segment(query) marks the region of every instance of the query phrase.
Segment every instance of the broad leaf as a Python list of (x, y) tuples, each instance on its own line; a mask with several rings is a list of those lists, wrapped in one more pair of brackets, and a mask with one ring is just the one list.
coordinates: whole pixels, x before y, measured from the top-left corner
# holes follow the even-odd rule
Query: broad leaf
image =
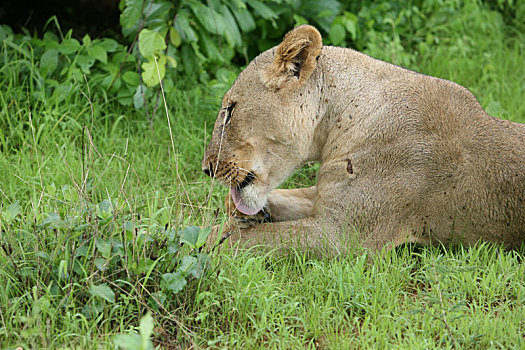
[(339, 45), (344, 41), (345, 37), (345, 28), (340, 24), (333, 24), (330, 29), (329, 37), (332, 42), (332, 44), (337, 45)]
[(215, 10), (210, 7), (206, 6), (199, 2), (192, 0), (189, 3), (189, 4), (197, 19), (204, 27), (209, 33), (222, 35), (225, 31), (225, 27), (227, 24), (223, 16)]
[(134, 26), (139, 19), (140, 18), (144, 0), (125, 0), (125, 7), (120, 17), (120, 22), (123, 28), (128, 29)]
[(111, 247), (112, 249), (111, 241), (108, 239), (96, 238), (95, 240), (95, 244), (98, 250), (102, 256), (106, 258), (110, 258), (111, 254)]
[(111, 202), (111, 201), (106, 199), (99, 203), (97, 207), (97, 213), (100, 218), (105, 219), (109, 217), (113, 214), (113, 208)]
[(177, 18), (174, 25), (177, 30), (181, 36), (185, 41), (191, 41), (195, 42), (199, 40), (196, 33), (192, 27), (190, 23), (190, 14), (188, 11), (181, 9), (177, 14)]
[(208, 58), (212, 60), (222, 62), (224, 58), (220, 51), (216, 41), (211, 38), (208, 35), (205, 31), (201, 30), (199, 32), (203, 46), (206, 51)]
[(47, 74), (53, 72), (56, 68), (58, 64), (58, 50), (54, 49), (51, 49), (44, 52), (40, 59), (40, 69), (42, 70), (43, 74)]
[(66, 54), (67, 55), (72, 54), (78, 51), (81, 46), (78, 40), (71, 38), (70, 39), (66, 39), (59, 45), (58, 49), (62, 54)]
[(7, 206), (3, 212), (3, 216), (4, 220), (8, 223), (10, 223), (14, 220), (16, 216), (20, 214), (21, 211), (20, 206), (18, 201), (15, 201), (15, 202)]
[(138, 85), (140, 86), (137, 86), (136, 91), (133, 97), (133, 102), (134, 106), (136, 109), (140, 109), (144, 106), (145, 100), (145, 91), (142, 91), (146, 89), (147, 88), (143, 86)]
[(139, 85), (140, 81), (140, 78), (138, 73), (133, 71), (126, 71), (122, 76), (122, 78), (128, 85), (135, 86)]
[(196, 226), (187, 226), (181, 233), (181, 243), (187, 244), (192, 248), (196, 249), (202, 247), (206, 241), (207, 238), (211, 232), (211, 228), (200, 228)]
[(345, 11), (344, 16), (344, 24), (347, 31), (347, 32), (351, 34), (352, 40), (355, 40), (357, 37), (357, 26), (358, 20), (357, 16), (349, 12)]
[(150, 313), (149, 313), (142, 317), (139, 323), (139, 330), (142, 342), (142, 348), (145, 349), (147, 348), (150, 337), (153, 332), (154, 326), (154, 322), (153, 318)]
[(119, 46), (118, 42), (113, 39), (108, 38), (104, 38), (99, 41), (100, 40), (96, 40), (93, 42), (97, 42), (101, 46), (108, 52), (113, 52), (117, 50)]
[(225, 20), (227, 24), (224, 28), (224, 34), (227, 40), (231, 47), (242, 47), (242, 37), (236, 22), (233, 16), (230, 11), (226, 5), (222, 5), (219, 9)]
[(175, 27), (171, 27), (169, 31), (170, 38), (170, 42), (176, 47), (179, 47), (181, 43), (181, 37), (179, 33)]
[(188, 255), (184, 256), (178, 269), (185, 276), (191, 273), (196, 267), (198, 262), (196, 258), (192, 256)]
[(101, 46), (96, 45), (92, 46), (88, 49), (88, 54), (92, 57), (98, 60), (103, 63), (107, 63), (107, 53), (105, 49)]
[(95, 61), (95, 58), (87, 55), (79, 55), (77, 58), (76, 62), (84, 74), (88, 74), (90, 73), (90, 69), (93, 65)]
[(157, 32), (147, 29), (143, 29), (139, 35), (139, 49), (141, 54), (148, 59), (152, 59), (154, 55), (162, 53), (166, 46), (165, 42), (162, 36)]
[[(236, 9), (232, 8), (233, 15), (234, 15), (240, 28), (243, 32), (248, 32), (254, 30), (256, 26), (255, 22), (250, 12), (246, 8), (242, 9)], [(229, 3), (229, 4), (231, 8), (231, 3)]]
[(247, 3), (253, 8), (255, 12), (263, 18), (272, 21), (272, 23), (276, 23), (273, 20), (278, 18), (278, 14), (265, 4), (257, 0), (247, 0)]
[(140, 335), (138, 334), (119, 334), (113, 337), (113, 343), (117, 346), (123, 349), (129, 350), (142, 349), (142, 340)]
[[(150, 87), (156, 86), (160, 81), (164, 78), (166, 70), (166, 60), (167, 60), (165, 55), (161, 55), (156, 64), (155, 60), (147, 61), (149, 62), (144, 62), (141, 66), (143, 70), (142, 75), (143, 80), (146, 85)], [(160, 80), (158, 79), (160, 74)], [(158, 66), (158, 71), (156, 70)]]
[(168, 63), (172, 68), (176, 68), (177, 66), (177, 61), (172, 57), (168, 55), (164, 56), (166, 57)]
[(187, 283), (186, 279), (184, 277), (180, 271), (178, 271), (174, 273), (166, 273), (162, 275), (163, 282), (166, 288), (175, 293), (177, 293), (181, 291)]
[(91, 285), (90, 290), (90, 294), (93, 296), (101, 298), (109, 302), (114, 303), (115, 301), (115, 295), (111, 288), (106, 284), (104, 282), (103, 284), (97, 285)]

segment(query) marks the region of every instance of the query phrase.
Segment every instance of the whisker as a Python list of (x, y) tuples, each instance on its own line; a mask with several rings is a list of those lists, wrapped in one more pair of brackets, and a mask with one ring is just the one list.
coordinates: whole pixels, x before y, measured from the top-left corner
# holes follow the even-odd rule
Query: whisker
[(267, 151), (267, 152), (274, 156), (282, 161), (284, 161), (282, 158), (272, 151), (270, 150)]

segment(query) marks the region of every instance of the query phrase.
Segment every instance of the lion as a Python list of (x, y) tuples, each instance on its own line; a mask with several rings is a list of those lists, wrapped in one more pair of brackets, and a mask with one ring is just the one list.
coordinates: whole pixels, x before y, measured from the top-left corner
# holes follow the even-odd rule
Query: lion
[[(241, 72), (225, 96), (202, 162), (203, 172), (231, 188), (225, 206), (241, 221), (253, 223), (249, 225), (234, 225), (229, 240), (245, 247), (260, 245), (279, 250), (294, 247), (335, 255), (348, 253), (356, 244), (373, 253), (405, 243), (434, 244), (446, 245), (455, 242), (471, 245), (481, 240), (515, 248), (525, 241), (525, 124), (498, 119), (487, 114), (470, 91), (454, 82), (414, 72), (347, 48), (323, 46), (321, 34), (314, 26), (302, 25), (290, 31), (279, 45), (260, 54)], [(321, 162), (316, 186), (296, 189), (277, 189), (294, 171), (306, 163)]]

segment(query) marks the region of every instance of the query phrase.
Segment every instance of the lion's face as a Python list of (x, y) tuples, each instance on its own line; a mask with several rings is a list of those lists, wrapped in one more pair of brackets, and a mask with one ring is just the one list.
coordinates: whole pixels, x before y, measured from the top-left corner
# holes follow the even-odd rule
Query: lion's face
[[(311, 138), (312, 132), (307, 129), (313, 127), (318, 100), (307, 86), (307, 81), (316, 67), (310, 61), (318, 56), (321, 49), (320, 42), (315, 42), (317, 31), (310, 33), (312, 27), (307, 27), (307, 35), (314, 36), (309, 40), (299, 42), (300, 47), (293, 46), (296, 42), (289, 38), (290, 43), (283, 48), (288, 36), (278, 48), (266, 51), (254, 60), (239, 76), (236, 81), (224, 97), (202, 165), (205, 173), (217, 179), (231, 188), (234, 202), (238, 210), (248, 215), (253, 215), (264, 207), (268, 192), (280, 184), (299, 166), (308, 159), (311, 152)], [(290, 57), (283, 57), (286, 53)]]

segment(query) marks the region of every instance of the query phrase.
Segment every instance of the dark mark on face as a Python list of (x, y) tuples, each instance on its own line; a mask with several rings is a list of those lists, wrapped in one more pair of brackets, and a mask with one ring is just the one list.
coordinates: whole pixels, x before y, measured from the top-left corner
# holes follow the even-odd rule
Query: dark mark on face
[(353, 167), (350, 159), (347, 159), (347, 167), (346, 169), (349, 174), (353, 174)]

